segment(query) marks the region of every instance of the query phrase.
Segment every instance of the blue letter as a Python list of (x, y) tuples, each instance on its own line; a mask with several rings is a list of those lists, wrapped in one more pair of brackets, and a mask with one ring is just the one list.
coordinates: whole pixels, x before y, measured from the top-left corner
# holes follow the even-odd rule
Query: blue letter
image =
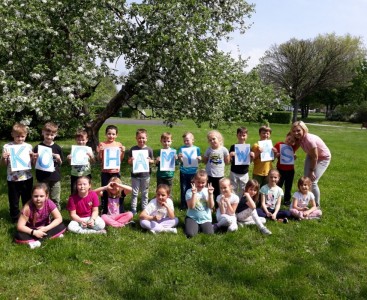
[(238, 158), (238, 161), (241, 162), (243, 160), (245, 163), (247, 160), (248, 155), (250, 151), (250, 149), (248, 148), (246, 148), (246, 152), (244, 152), (240, 151), (238, 147), (235, 147), (235, 152)]
[(134, 172), (138, 169), (140, 164), (141, 164), (144, 170), (148, 172), (149, 171), (148, 164), (147, 166), (146, 161), (144, 157), (141, 153), (138, 153), (138, 156), (136, 157), (135, 168), (134, 167)]
[(20, 154), (25, 148), (25, 146), (21, 146), (17, 152), (15, 154), (14, 148), (10, 148), (10, 152), (11, 164), (15, 169), (18, 161), (23, 167), (27, 167), (29, 165), (21, 159)]
[(285, 163), (291, 163), (293, 160), (293, 151), (291, 147), (287, 145), (284, 145), (281, 149), (281, 163), (287, 164)]
[[(110, 149), (107, 148), (105, 152), (106, 158), (106, 167), (110, 165), (110, 161), (116, 161), (116, 166), (119, 167), (120, 165), (120, 151), (116, 151), (116, 157), (112, 157), (110, 156), (111, 152)], [(113, 150), (112, 152), (114, 152)]]
[(166, 152), (162, 152), (162, 165), (164, 165), (164, 162), (165, 160), (169, 162), (169, 167), (172, 168), (174, 167), (175, 160), (174, 159), (174, 154), (175, 152), (173, 151), (169, 153), (169, 154), (168, 156)]
[(191, 158), (195, 150), (192, 150), (190, 153), (185, 151), (182, 153), (187, 157), (188, 161), (188, 164), (191, 165), (192, 163), (192, 158)]

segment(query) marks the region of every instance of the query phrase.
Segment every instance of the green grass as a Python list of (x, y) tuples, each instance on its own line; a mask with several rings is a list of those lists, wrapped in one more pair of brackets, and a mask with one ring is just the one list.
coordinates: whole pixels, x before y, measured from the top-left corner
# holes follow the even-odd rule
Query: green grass
[[(309, 131), (322, 137), (332, 151), (332, 163), (320, 182), (323, 217), (320, 221), (291, 222), (287, 224), (269, 222), (267, 226), (273, 232), (273, 236), (264, 236), (254, 227), (239, 228), (239, 232), (209, 236), (200, 234), (189, 240), (183, 234), (184, 212), (176, 211), (180, 221), (178, 235), (163, 234), (154, 236), (142, 231), (140, 227), (119, 229), (109, 228), (107, 236), (84, 236), (67, 233), (64, 238), (44, 242), (40, 248), (33, 250), (13, 242), (15, 227), (9, 222), (5, 168), (0, 168), (0, 231), (1, 260), (0, 265), (0, 299), (208, 299), (367, 299), (367, 241), (366, 237), (367, 203), (364, 199), (364, 189), (367, 160), (364, 150), (367, 146), (367, 131), (344, 127), (324, 127), (309, 125)], [(148, 144), (158, 153), (160, 148), (159, 137), (162, 132), (169, 131), (173, 133), (175, 148), (182, 144), (182, 132), (189, 130), (194, 132), (196, 143), (204, 153), (207, 147), (206, 136), (209, 127), (196, 128), (192, 122), (185, 121), (170, 129), (163, 126), (148, 125)], [(119, 140), (129, 148), (135, 144), (134, 133), (141, 125), (119, 125)], [(62, 199), (64, 208), (69, 194), (69, 165), (63, 164)], [(291, 126), (272, 124), (272, 143), (282, 140)], [(229, 147), (235, 140), (236, 126), (222, 126), (220, 130), (225, 138), (225, 146)], [(258, 124), (245, 124), (249, 129), (248, 142), (252, 144), (258, 140)], [(296, 178), (302, 175), (304, 153), (299, 149), (296, 162)], [(179, 200), (178, 170), (175, 175), (173, 196), (177, 208)], [(64, 147), (65, 155), (69, 153), (73, 140), (56, 141)], [(130, 182), (128, 165), (124, 162), (122, 169), (123, 181)], [(94, 187), (99, 186), (99, 168), (97, 164), (93, 171)], [(153, 173), (151, 183), (150, 198), (154, 197), (155, 177)], [(68, 213), (63, 209), (65, 224), (69, 221)], [(131, 198), (127, 197), (125, 208), (129, 208)]]

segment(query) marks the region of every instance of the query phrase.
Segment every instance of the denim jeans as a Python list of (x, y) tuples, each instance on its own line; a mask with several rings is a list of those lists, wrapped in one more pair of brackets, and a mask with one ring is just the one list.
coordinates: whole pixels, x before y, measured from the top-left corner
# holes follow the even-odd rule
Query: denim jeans
[[(330, 163), (330, 159), (328, 160), (321, 160), (317, 161), (316, 167), (314, 172), (316, 177), (316, 178), (312, 183), (312, 191), (315, 197), (315, 201), (317, 206), (320, 206), (320, 191), (318, 186), (318, 182), (328, 167)], [(308, 176), (309, 174), (311, 159), (309, 155), (307, 155), (306, 158), (304, 168), (304, 176)]]

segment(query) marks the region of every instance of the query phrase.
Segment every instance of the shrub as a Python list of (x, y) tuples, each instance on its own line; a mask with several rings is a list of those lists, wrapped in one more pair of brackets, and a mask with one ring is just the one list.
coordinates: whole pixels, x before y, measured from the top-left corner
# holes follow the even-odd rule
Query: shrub
[(290, 124), (292, 117), (292, 112), (284, 111), (277, 111), (273, 112), (264, 116), (265, 119), (270, 123), (286, 124)]

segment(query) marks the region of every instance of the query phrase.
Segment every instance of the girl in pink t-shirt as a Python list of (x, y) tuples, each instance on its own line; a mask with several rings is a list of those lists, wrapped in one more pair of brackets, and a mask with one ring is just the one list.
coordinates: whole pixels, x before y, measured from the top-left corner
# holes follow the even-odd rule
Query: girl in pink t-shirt
[(48, 198), (48, 188), (46, 184), (42, 183), (37, 183), (32, 190), (32, 199), (26, 203), (21, 212), (17, 225), (17, 232), (15, 236), (15, 243), (25, 243), (29, 245), (31, 249), (41, 246), (41, 241), (46, 238), (52, 238), (61, 237), (66, 228), (62, 221), (62, 217), (54, 202)]
[(105, 223), (102, 218), (98, 216), (99, 212), (98, 209), (99, 205), (99, 201), (97, 193), (91, 190), (91, 181), (89, 177), (83, 176), (78, 179), (76, 185), (77, 193), (70, 196), (66, 207), (69, 212), (70, 216), (72, 220), (68, 226), (68, 230), (75, 233), (87, 234), (94, 233), (106, 233), (105, 229)]
[(99, 188), (94, 190), (95, 192), (103, 194), (103, 191), (107, 191), (108, 200), (107, 205), (107, 214), (103, 214), (101, 217), (107, 225), (114, 227), (122, 227), (131, 222), (133, 216), (132, 212), (124, 212), (122, 205), (123, 205), (123, 201), (120, 201), (127, 195), (125, 194), (131, 193), (132, 189), (131, 187), (123, 184), (121, 180), (117, 177), (112, 177), (109, 181), (108, 185)]

